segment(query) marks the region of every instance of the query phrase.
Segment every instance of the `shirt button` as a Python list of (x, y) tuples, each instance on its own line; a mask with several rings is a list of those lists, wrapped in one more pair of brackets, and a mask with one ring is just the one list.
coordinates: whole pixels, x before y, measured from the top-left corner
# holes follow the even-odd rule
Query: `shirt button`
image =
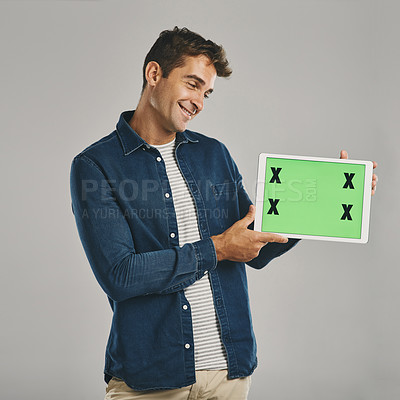
[(185, 346), (186, 349), (189, 349), (190, 348), (190, 344), (186, 343)]
[(162, 159), (161, 157), (157, 157), (156, 159), (159, 163)]
[(188, 308), (188, 306), (186, 304), (182, 306), (183, 310), (187, 310)]
[(176, 234), (175, 236), (175, 233), (171, 232), (173, 233), (170, 233), (170, 237), (173, 238), (175, 238)]
[(168, 198), (170, 197), (170, 194), (169, 193), (165, 193), (165, 197)]

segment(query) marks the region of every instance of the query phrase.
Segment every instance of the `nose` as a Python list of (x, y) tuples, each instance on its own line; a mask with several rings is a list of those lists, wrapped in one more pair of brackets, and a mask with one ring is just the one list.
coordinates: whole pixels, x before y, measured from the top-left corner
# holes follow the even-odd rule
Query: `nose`
[(204, 104), (204, 98), (200, 92), (196, 97), (192, 99), (192, 103), (194, 106), (196, 110), (196, 113), (198, 113), (201, 111), (202, 111)]

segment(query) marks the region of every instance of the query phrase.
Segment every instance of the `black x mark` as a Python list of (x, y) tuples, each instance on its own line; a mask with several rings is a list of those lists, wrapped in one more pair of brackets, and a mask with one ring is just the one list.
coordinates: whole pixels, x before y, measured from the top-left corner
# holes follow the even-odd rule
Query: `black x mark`
[(271, 167), (271, 172), (272, 170), (273, 175), (269, 183), (273, 183), (275, 182), (280, 184), (281, 182), (279, 176), (278, 176), (282, 168), (278, 167), (279, 168)]
[(352, 180), (355, 175), (355, 173), (346, 173), (346, 172), (344, 173), (346, 180), (346, 181), (343, 187), (343, 188), (347, 188), (354, 189), (354, 187), (352, 181)]
[(344, 212), (341, 218), (341, 220), (352, 220), (352, 218), (350, 214), (350, 211), (353, 206), (352, 204), (346, 205), (347, 204), (342, 204), (342, 205)]
[(279, 199), (272, 199), (270, 198), (268, 199), (271, 207), (270, 208), (267, 214), (270, 214), (279, 215), (278, 211), (276, 207), (279, 201)]

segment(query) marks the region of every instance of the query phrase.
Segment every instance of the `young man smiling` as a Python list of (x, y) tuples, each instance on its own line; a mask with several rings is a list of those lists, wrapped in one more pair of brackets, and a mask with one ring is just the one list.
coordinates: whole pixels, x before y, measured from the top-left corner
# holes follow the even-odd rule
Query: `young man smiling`
[(167, 78), (163, 77), (163, 72), (159, 63), (155, 61), (149, 61), (145, 67), (146, 85), (143, 91), (140, 101), (130, 122), (130, 126), (149, 144), (162, 144), (167, 143), (174, 139), (176, 132), (182, 132), (186, 130), (187, 123), (203, 110), (204, 100), (212, 93), (216, 75), (216, 69), (207, 56), (203, 55), (186, 57), (183, 65), (174, 69), (169, 73)]
[(274, 234), (256, 232), (247, 228), (253, 223), (255, 210), (243, 187), (241, 175), (225, 146), (215, 139), (187, 130), (187, 124), (203, 110), (204, 100), (213, 90), (216, 76), (228, 77), (231, 73), (222, 47), (188, 30), (175, 28), (169, 32), (163, 30), (144, 61), (142, 94), (136, 110), (122, 112), (115, 131), (85, 149), (74, 158), (71, 169), (71, 185), (72, 205), (81, 241), (96, 278), (108, 297), (114, 315), (107, 347), (104, 373), (107, 386), (106, 399), (247, 399), (251, 376), (257, 364), (255, 339), (252, 327), (244, 262), (255, 268), (262, 268), (270, 261), (290, 249), (297, 241)]

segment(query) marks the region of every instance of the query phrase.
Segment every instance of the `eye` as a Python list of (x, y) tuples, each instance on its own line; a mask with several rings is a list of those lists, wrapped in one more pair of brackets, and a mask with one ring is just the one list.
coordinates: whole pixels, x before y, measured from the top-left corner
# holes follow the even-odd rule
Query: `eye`
[(210, 98), (209, 97), (209, 96), (206, 92), (204, 95), (205, 100), (206, 99)]
[(187, 84), (190, 88), (195, 89), (197, 87), (196, 84), (195, 84), (188, 82), (187, 83)]

